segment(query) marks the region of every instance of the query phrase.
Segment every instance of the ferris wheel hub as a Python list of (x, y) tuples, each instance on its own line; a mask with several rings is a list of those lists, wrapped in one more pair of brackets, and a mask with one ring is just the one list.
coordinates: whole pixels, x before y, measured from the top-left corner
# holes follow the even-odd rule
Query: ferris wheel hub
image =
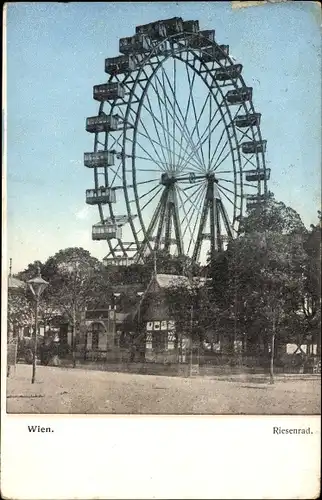
[(161, 184), (165, 186), (169, 186), (175, 184), (173, 183), (177, 182), (177, 179), (174, 173), (172, 172), (165, 172), (167, 173), (162, 173), (160, 183)]

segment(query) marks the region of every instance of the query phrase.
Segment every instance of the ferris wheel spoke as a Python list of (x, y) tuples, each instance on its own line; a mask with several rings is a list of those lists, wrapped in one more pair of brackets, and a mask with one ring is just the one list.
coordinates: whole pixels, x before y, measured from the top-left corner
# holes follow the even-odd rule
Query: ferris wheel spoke
[[(181, 127), (181, 133), (184, 137), (190, 147), (194, 148), (194, 144), (192, 138), (189, 134), (189, 131), (185, 122), (183, 114), (180, 107), (177, 103), (178, 109), (179, 112), (183, 121), (181, 121), (181, 120), (177, 114), (176, 115), (177, 122)], [(175, 102), (177, 102), (175, 92), (163, 67), (162, 70), (165, 74), (169, 86), (173, 95)], [(193, 88), (194, 80), (193, 81), (189, 80), (189, 93), (191, 90), (191, 99), (194, 103), (193, 99), (192, 88)], [(202, 165), (202, 161), (200, 157), (198, 152), (197, 151), (196, 157), (197, 157), (200, 164), (201, 167)], [(186, 67), (186, 72), (187, 70), (187, 65)]]
[(208, 168), (210, 168), (211, 163), (210, 158), (211, 160), (211, 136), (210, 132), (211, 128), (211, 124), (212, 108), (212, 100), (210, 100), (209, 109), (209, 126), (208, 143)]
[[(137, 145), (149, 156), (149, 158), (136, 155), (135, 154), (135, 158), (138, 158), (143, 160), (152, 162), (155, 166), (155, 164), (159, 165), (161, 171), (166, 171), (168, 166), (169, 166), (169, 163), (159, 162), (156, 161), (141, 144), (137, 141)], [(132, 139), (128, 138), (126, 139), (133, 144), (134, 142)], [(143, 133), (139, 132), (138, 133), (144, 137), (146, 137)], [(193, 169), (196, 167), (192, 164), (190, 164), (192, 169)], [(165, 165), (165, 167), (162, 167), (162, 165)]]
[[(188, 149), (187, 147), (184, 151), (182, 158), (182, 161), (180, 165), (181, 168), (180, 171), (183, 171), (185, 168), (184, 160), (185, 158), (184, 154), (185, 155)], [(193, 151), (188, 154), (188, 160), (195, 152), (195, 151), (200, 145), (201, 144), (197, 143), (192, 150)], [(204, 110), (206, 106), (207, 100), (208, 98), (207, 98), (204, 103), (203, 107), (198, 118), (198, 120), (200, 120)], [(196, 128), (196, 123), (190, 135), (190, 137), (192, 137)], [(221, 120), (219, 120), (218, 123), (219, 124)], [(210, 94), (208, 94), (208, 96), (209, 98)], [(204, 133), (203, 136), (205, 133), (204, 131)], [(183, 164), (183, 168), (182, 166)]]
[[(179, 109), (180, 113), (183, 120), (183, 130), (186, 130), (186, 134), (187, 136), (185, 138), (188, 144), (192, 150), (196, 150), (197, 153), (196, 155), (200, 164), (200, 165), (202, 169), (203, 163), (202, 159), (200, 156), (198, 151), (195, 146), (196, 146), (193, 140), (192, 133), (191, 135), (187, 126), (187, 113), (184, 118), (182, 111), (181, 113), (181, 111), (180, 107)], [(189, 104), (189, 106), (191, 101), (192, 103), (196, 121), (197, 120), (196, 115), (196, 110), (192, 91), (194, 84), (196, 74), (195, 70), (193, 73), (192, 80), (189, 74), (188, 66), (186, 64), (185, 68), (188, 76), (189, 88), (189, 95), (190, 99)], [(199, 116), (199, 121), (201, 117), (203, 112), (203, 108)], [(209, 93), (205, 101), (206, 103), (209, 96)], [(197, 124), (197, 130), (198, 128), (198, 122)]]
[[(213, 170), (214, 171), (216, 171), (224, 162), (230, 155), (231, 153), (231, 151), (228, 151), (228, 152), (225, 156), (219, 163), (215, 163)], [(219, 157), (217, 160), (218, 161)]]
[(150, 114), (152, 118), (157, 135), (158, 139), (162, 149), (162, 152), (165, 163), (167, 163), (167, 160), (164, 151), (164, 147), (161, 140), (158, 128), (156, 124), (156, 122), (154, 114), (152, 110), (152, 108), (149, 96), (147, 95), (147, 101), (149, 105), (150, 110)]
[[(196, 145), (196, 148), (199, 148), (203, 146), (207, 141), (209, 136), (211, 137), (211, 136), (216, 129), (222, 121), (224, 117), (227, 113), (227, 109), (223, 114), (223, 116), (219, 118), (219, 119), (212, 128), (210, 133), (204, 139), (204, 137), (207, 132), (207, 128), (204, 132), (201, 138), (202, 142), (198, 142)], [(214, 114), (213, 118), (213, 120), (219, 109), (218, 107)], [(188, 160), (190, 158), (191, 154), (188, 156)], [(225, 130), (224, 128), (223, 133), (224, 135)], [(201, 114), (199, 118), (200, 120), (201, 116)]]
[(170, 144), (169, 137), (167, 133), (167, 129), (165, 125), (164, 115), (162, 109), (161, 103), (160, 92), (156, 89), (151, 80), (151, 86), (155, 93), (157, 98), (160, 115), (161, 121), (161, 126), (163, 133), (165, 144), (167, 144), (168, 159), (168, 163), (170, 166), (171, 162), (171, 158), (169, 153), (171, 150)]
[[(198, 121), (197, 116), (196, 108), (194, 98), (192, 94), (192, 104), (194, 115), (196, 122), (197, 126), (196, 131), (197, 129), (197, 136), (200, 144), (201, 142), (200, 133)], [(200, 148), (202, 160), (202, 163), (204, 167), (205, 170), (208, 170), (207, 169), (204, 156), (203, 148), (201, 146)], [(191, 78), (189, 72), (186, 65), (188, 80), (190, 86)]]
[[(158, 186), (159, 188), (159, 190), (150, 198), (148, 202), (147, 201), (143, 207), (140, 207), (141, 211), (142, 213), (146, 207), (147, 209), (147, 207), (151, 202), (155, 200), (157, 196), (163, 189), (163, 187), (162, 186)], [(140, 197), (139, 196), (139, 200), (142, 200), (145, 195), (144, 195)], [(150, 194), (153, 190), (154, 191), (154, 189), (150, 191)]]
[[(187, 120), (189, 112), (190, 105), (192, 93), (192, 90), (194, 82), (196, 76), (196, 72), (194, 72), (192, 86), (190, 86), (189, 93), (188, 101), (184, 118), (183, 123), (183, 127), (186, 128), (187, 128)], [(183, 148), (182, 147), (183, 138), (183, 134), (181, 134), (180, 146), (179, 153), (180, 151), (178, 164), (180, 165), (181, 161), (181, 152)], [(189, 143), (189, 139), (187, 142)], [(209, 98), (209, 93), (208, 96)]]
[(225, 178), (216, 177), (216, 178), (218, 181), (230, 183), (235, 184), (238, 186), (244, 186), (253, 188), (257, 188), (257, 185), (253, 185), (248, 183), (239, 183), (232, 180), (224, 179)]
[[(214, 168), (211, 170), (215, 170), (215, 168), (222, 155), (227, 147), (228, 146), (230, 146), (229, 138), (228, 138), (225, 143), (220, 152), (216, 160), (215, 162), (214, 160)], [(228, 150), (228, 152), (222, 161), (222, 162), (226, 160), (229, 155), (230, 155), (232, 151), (230, 150)]]
[[(159, 182), (159, 178), (155, 178), (157, 179), (152, 179), (144, 181), (136, 182), (136, 186), (141, 185), (148, 184), (153, 182), (156, 183), (154, 182)], [(128, 187), (132, 187), (131, 185)]]
[[(156, 140), (152, 139), (148, 136), (144, 134), (143, 133), (138, 131), (139, 136), (140, 135), (142, 135), (142, 137), (144, 137), (148, 139), (154, 144), (160, 145)], [(160, 162), (158, 162), (163, 164), (163, 163), (168, 166), (169, 166), (169, 162), (165, 163), (160, 159)], [(167, 151), (172, 153), (172, 150), (170, 150), (166, 147), (163, 146)]]
[[(173, 106), (174, 114), (176, 114), (176, 105), (177, 101), (175, 97), (176, 93), (176, 60), (174, 57), (173, 62), (173, 73), (174, 87), (173, 102)], [(177, 121), (173, 120), (173, 126), (172, 130), (173, 136), (173, 155), (174, 153), (173, 161), (173, 165), (175, 165), (175, 153), (176, 147), (175, 149), (176, 143), (175, 145), (176, 122)]]
[(215, 156), (224, 137), (226, 132), (226, 129), (224, 128), (216, 145), (215, 149), (211, 158), (211, 163), (212, 165)]
[[(164, 162), (161, 158), (157, 151), (155, 144), (159, 146), (161, 146), (157, 141), (153, 139), (148, 135), (140, 131), (136, 132), (141, 136), (149, 140), (158, 159), (157, 165), (168, 165), (168, 163)], [(140, 118), (140, 122), (142, 123), (142, 121)], [(147, 129), (144, 126), (145, 130)]]
[[(143, 156), (135, 155), (135, 159), (140, 159), (146, 161), (152, 162), (155, 163), (154, 159), (152, 160), (150, 156), (150, 158)], [(164, 165), (168, 165), (168, 163), (163, 163)], [(156, 170), (154, 171), (158, 171), (160, 170)]]
[(235, 173), (234, 170), (227, 170), (225, 171), (220, 171), (217, 173), (222, 174), (233, 174)]
[[(172, 116), (173, 120), (175, 120), (177, 124), (179, 124), (181, 128), (181, 134), (187, 142), (190, 147), (194, 148), (194, 144), (192, 138), (189, 134), (189, 130), (188, 129), (184, 127), (184, 117), (180, 107), (175, 96), (175, 93), (170, 81), (163, 67), (162, 66), (162, 71), (164, 74), (168, 82), (168, 85), (174, 97), (174, 99), (177, 104), (178, 110), (180, 114), (183, 121), (183, 123), (177, 114), (175, 112), (175, 116)], [(200, 164), (200, 167), (202, 167), (202, 161), (197, 150), (197, 154), (195, 155), (198, 160)], [(169, 102), (171, 106), (172, 104), (167, 95), (165, 95), (166, 98)], [(192, 87), (191, 82), (189, 82), (189, 86)], [(193, 101), (193, 96), (191, 93), (192, 99)]]
[[(161, 171), (163, 171), (165, 170), (161, 162), (161, 164), (157, 161), (156, 160), (156, 159), (152, 157), (148, 151), (137, 141), (136, 140), (136, 145), (146, 153), (150, 159), (150, 160), (154, 165), (158, 165)], [(126, 139), (133, 144), (134, 144), (134, 141), (132, 139), (128, 138)]]
[[(191, 201), (199, 190), (202, 189), (203, 185), (204, 184), (200, 184), (196, 187), (197, 186), (193, 186), (195, 189), (195, 191), (191, 194), (188, 200), (186, 199), (184, 201), (183, 199), (183, 204), (187, 203), (187, 201), (189, 200), (191, 203)], [(181, 191), (185, 191), (187, 189), (180, 187)], [(180, 204), (179, 209), (181, 209), (183, 205), (181, 205)]]
[[(168, 133), (168, 137), (170, 136), (169, 119), (169, 115), (168, 108), (165, 104), (164, 107), (165, 105), (166, 123)], [(160, 83), (163, 89), (163, 95), (166, 96), (167, 96), (167, 94), (165, 90), (165, 83), (163, 73), (162, 71), (162, 84)], [(171, 151), (171, 144), (169, 140), (169, 148)], [(171, 159), (171, 154), (170, 156), (170, 161)], [(157, 76), (156, 74), (155, 76)], [(161, 100), (161, 97), (160, 98)]]
[[(187, 154), (188, 148), (186, 147), (182, 155), (182, 159), (179, 166), (179, 172), (181, 172), (183, 171), (185, 167), (184, 163), (185, 157), (186, 152)], [(201, 118), (207, 103), (207, 101), (210, 97), (210, 93), (208, 93), (203, 106), (199, 115), (198, 120), (199, 122)], [(193, 142), (193, 147), (191, 148), (193, 155), (195, 151), (197, 148), (198, 150), (198, 144), (195, 145)], [(190, 142), (196, 127), (196, 124), (191, 134), (189, 136), (189, 141), (187, 141), (188, 143)], [(189, 153), (188, 155), (188, 159), (190, 159)], [(183, 168), (182, 166), (183, 164)]]
[(140, 131), (137, 133), (148, 139), (151, 143), (155, 153), (161, 164), (162, 164), (163, 161), (154, 145), (155, 144), (162, 147), (161, 148), (163, 151), (163, 145), (159, 143), (153, 139), (151, 137), (142, 119), (140, 117), (140, 122), (146, 133), (146, 135), (145, 135)]
[[(196, 188), (196, 183), (192, 184), (184, 188), (180, 188), (184, 191), (187, 191), (194, 188), (195, 186)], [(203, 185), (203, 180), (199, 181), (198, 183), (199, 187), (201, 185)]]
[[(148, 169), (136, 168), (136, 171), (139, 172), (150, 172), (159, 173), (159, 170), (153, 169)], [(129, 169), (125, 170), (126, 172), (131, 173), (132, 171), (132, 169), (128, 170)], [(137, 156), (136, 158), (138, 158)]]
[[(174, 140), (175, 142), (175, 143), (179, 144), (179, 141), (175, 138), (174, 137), (171, 132), (168, 131), (170, 130), (166, 130), (170, 138)], [(155, 117), (156, 120), (163, 129), (163, 125), (157, 117)], [(196, 168), (199, 169), (200, 169), (199, 165), (193, 165), (191, 162), (190, 164), (191, 166)], [(145, 135), (138, 131), (139, 134), (144, 136)], [(173, 152), (171, 151), (173, 150), (169, 149), (170, 152)], [(143, 107), (145, 107), (144, 104)], [(140, 121), (142, 121), (141, 118)], [(156, 142), (155, 140), (154, 142)], [(167, 149), (166, 147), (165, 149)], [(176, 155), (177, 157), (177, 154)]]
[(228, 188), (221, 185), (220, 184), (221, 189), (225, 190), (225, 191), (229, 192), (235, 196), (239, 197), (241, 196), (237, 193), (236, 193)]
[[(139, 199), (141, 200), (153, 192), (157, 189), (160, 188), (160, 185), (157, 185), (155, 186), (151, 189), (145, 193), (141, 195), (140, 195)], [(129, 186), (132, 187), (134, 186)]]
[[(173, 122), (179, 123), (181, 126), (181, 122), (179, 119), (178, 115), (176, 115), (172, 114), (168, 108), (167, 103), (168, 102), (172, 109), (172, 103), (166, 93), (165, 95), (165, 102), (158, 94), (158, 98), (163, 105), (167, 110), (168, 115), (172, 118)], [(179, 145), (179, 152), (181, 151), (182, 147), (182, 139), (188, 140), (186, 138), (187, 135), (184, 130), (183, 130), (179, 129), (178, 125), (177, 126), (181, 133), (181, 144), (174, 136), (174, 135), (169, 132), (169, 129), (165, 129), (169, 137), (173, 140), (175, 144)], [(196, 167), (199, 171), (200, 169), (200, 165), (196, 163)], [(161, 87), (162, 85), (157, 75), (155, 75), (156, 80), (159, 80)], [(160, 123), (158, 119), (157, 120), (162, 127), (164, 125)], [(181, 111), (179, 105), (178, 106), (179, 111)], [(176, 156), (180, 157), (177, 153)], [(151, 86), (153, 87), (153, 85), (151, 82)]]
[[(226, 109), (222, 116), (212, 128), (210, 132), (208, 126), (204, 131), (201, 136), (194, 149), (202, 148), (202, 147), (208, 139), (210, 144), (211, 140), (211, 135), (222, 121), (224, 117), (227, 113)], [(208, 100), (210, 97), (210, 104), (211, 102), (211, 95), (215, 100), (218, 96), (220, 90), (217, 90), (214, 96), (209, 91), (200, 113), (197, 120), (196, 119), (195, 125), (190, 135), (191, 139), (199, 125), (202, 116), (206, 106)], [(217, 115), (220, 111), (220, 106), (219, 104), (213, 116), (211, 116), (209, 120), (209, 124), (211, 124)], [(204, 139), (205, 135), (208, 130), (208, 136)]]
[(228, 197), (224, 191), (223, 191), (221, 186), (217, 185), (219, 191), (220, 191), (233, 207), (235, 207), (235, 203)]

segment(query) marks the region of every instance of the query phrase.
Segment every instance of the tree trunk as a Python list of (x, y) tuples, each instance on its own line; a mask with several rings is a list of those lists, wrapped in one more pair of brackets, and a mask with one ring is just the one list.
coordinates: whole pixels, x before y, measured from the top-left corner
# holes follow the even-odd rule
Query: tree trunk
[(275, 318), (275, 312), (273, 312), (272, 327), (271, 346), (270, 366), (270, 384), (274, 384), (274, 364), (275, 344), (276, 329)]

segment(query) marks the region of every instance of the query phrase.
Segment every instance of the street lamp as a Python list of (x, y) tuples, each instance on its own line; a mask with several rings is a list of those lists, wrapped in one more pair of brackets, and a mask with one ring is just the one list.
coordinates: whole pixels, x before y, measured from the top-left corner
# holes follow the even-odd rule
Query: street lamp
[(137, 292), (137, 295), (139, 299), (138, 316), (138, 328), (140, 324), (141, 304), (141, 297), (143, 296), (144, 292)]
[(35, 301), (35, 320), (34, 343), (34, 350), (33, 361), (32, 378), (31, 383), (33, 384), (35, 382), (36, 368), (37, 346), (38, 321), (38, 314), (39, 300), (41, 295), (49, 283), (44, 280), (41, 276), (39, 263), (37, 266), (37, 275), (35, 278), (28, 280), (27, 284), (34, 297)]
[[(113, 292), (112, 297), (112, 315), (109, 311), (109, 319), (111, 315), (112, 322), (112, 340), (113, 350), (115, 346), (116, 324), (116, 308), (117, 308), (116, 304), (117, 298), (118, 300), (121, 295), (121, 293), (117, 292)], [(110, 319), (109, 321), (108, 328), (110, 332)]]
[[(131, 346), (131, 352), (130, 361), (134, 361), (135, 363), (135, 353), (139, 348), (139, 341), (140, 333), (141, 313), (141, 303), (142, 297), (145, 293), (141, 291), (142, 292), (136, 292), (136, 296), (137, 296), (139, 300), (137, 313), (136, 318), (136, 335), (134, 332), (134, 337), (132, 337)], [(140, 360), (141, 358), (141, 350), (140, 352)]]

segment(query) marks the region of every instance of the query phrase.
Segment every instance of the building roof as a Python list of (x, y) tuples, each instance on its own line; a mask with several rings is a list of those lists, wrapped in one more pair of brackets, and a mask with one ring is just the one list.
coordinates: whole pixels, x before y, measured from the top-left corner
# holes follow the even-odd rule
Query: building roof
[(153, 283), (157, 283), (161, 289), (168, 289), (172, 287), (179, 286), (183, 286), (190, 290), (194, 287), (201, 287), (205, 285), (207, 281), (207, 278), (201, 277), (194, 277), (190, 279), (186, 276), (179, 275), (165, 274), (154, 274), (151, 279), (137, 306), (132, 313), (132, 319), (136, 316), (139, 310)]
[(8, 279), (8, 289), (22, 289), (26, 287), (26, 283), (18, 279), (11, 276), (9, 276)]
[(167, 274), (156, 274), (155, 279), (160, 288), (168, 288), (178, 286), (182, 286), (186, 287), (190, 289), (194, 286), (199, 287), (204, 285), (206, 281), (206, 278), (196, 277), (190, 279), (186, 276)]

